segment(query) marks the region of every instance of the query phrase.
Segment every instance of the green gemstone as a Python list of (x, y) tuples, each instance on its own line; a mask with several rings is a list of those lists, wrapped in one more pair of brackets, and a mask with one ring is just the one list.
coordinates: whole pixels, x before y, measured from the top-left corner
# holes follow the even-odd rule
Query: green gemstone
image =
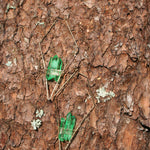
[(48, 68), (46, 74), (46, 79), (49, 80), (55, 80), (57, 82), (60, 77), (62, 69), (63, 62), (62, 61), (56, 54), (54, 57), (51, 57), (49, 63)]
[(71, 139), (74, 127), (75, 127), (76, 119), (74, 115), (73, 117), (70, 111), (67, 115), (66, 120), (63, 118), (61, 118), (61, 121), (59, 131), (59, 140), (62, 141), (69, 141)]

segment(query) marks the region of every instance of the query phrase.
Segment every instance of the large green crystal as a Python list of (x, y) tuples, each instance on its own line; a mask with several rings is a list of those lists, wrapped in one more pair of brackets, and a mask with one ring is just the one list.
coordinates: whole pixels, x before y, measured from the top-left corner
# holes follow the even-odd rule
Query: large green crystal
[(63, 118), (61, 118), (60, 126), (59, 131), (59, 140), (62, 141), (69, 141), (71, 139), (74, 127), (75, 127), (76, 119), (74, 115), (73, 117), (70, 111), (67, 115), (66, 120)]
[(55, 80), (57, 82), (60, 77), (62, 69), (63, 62), (62, 61), (56, 54), (54, 57), (51, 57), (49, 63), (48, 68), (46, 74), (46, 79), (49, 80)]

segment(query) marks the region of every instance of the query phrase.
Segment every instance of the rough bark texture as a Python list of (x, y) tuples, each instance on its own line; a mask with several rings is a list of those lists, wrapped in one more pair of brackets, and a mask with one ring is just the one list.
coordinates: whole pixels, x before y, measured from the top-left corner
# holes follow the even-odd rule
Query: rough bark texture
[[(149, 139), (150, 125), (150, 21), (150, 0), (50, 0), (1, 0), (0, 3), (0, 149), (5, 150), (31, 150), (48, 150), (59, 149), (58, 135), (59, 123), (59, 119), (66, 116), (70, 110), (77, 120), (76, 128), (93, 106), (92, 97), (96, 104), (94, 109), (85, 120), (70, 145), (69, 149), (74, 150), (146, 150), (150, 149)], [(43, 66), (39, 42), (41, 42), (41, 48), (44, 55), (45, 62), (47, 67), (50, 57), (56, 54), (63, 59), (64, 64), (71, 63), (61, 80), (60, 87), (71, 75), (76, 68), (80, 70), (68, 83), (60, 93), (54, 98), (53, 102), (47, 101), (45, 83), (45, 71)], [(45, 115), (41, 118), (42, 124), (36, 132), (31, 125), (31, 121), (35, 118), (35, 113), (37, 109), (43, 109)], [(66, 19), (77, 42), (79, 48), (79, 52), (75, 58), (76, 47), (73, 39), (68, 29), (64, 19)], [(115, 94), (115, 96), (98, 96), (97, 89), (105, 89), (102, 94)], [(51, 93), (56, 82), (49, 82), (49, 90)], [(68, 142), (60, 143), (64, 150)], [(56, 19), (57, 20), (53, 27), (49, 29)]]

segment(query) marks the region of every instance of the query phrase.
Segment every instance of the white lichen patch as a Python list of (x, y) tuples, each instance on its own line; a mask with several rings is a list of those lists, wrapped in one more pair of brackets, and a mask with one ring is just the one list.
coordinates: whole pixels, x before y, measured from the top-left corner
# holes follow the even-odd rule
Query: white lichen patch
[(13, 66), (12, 65), (12, 62), (10, 61), (8, 61), (5, 65), (9, 67)]
[(96, 90), (97, 95), (96, 98), (99, 104), (101, 102), (100, 99), (101, 97), (105, 103), (107, 101), (109, 100), (116, 95), (115, 94), (115, 93), (111, 91), (109, 92), (108, 93), (105, 89), (105, 87), (103, 87)]
[(37, 117), (41, 118), (44, 114), (44, 112), (41, 108), (41, 110), (36, 110), (36, 117)]
[[(36, 130), (41, 126), (42, 122), (40, 119), (35, 119), (37, 120), (33, 120), (31, 123), (31, 127), (32, 126), (34, 130)], [(44, 112), (41, 108), (41, 110), (36, 110), (36, 117), (37, 117), (41, 118), (44, 114)]]
[(41, 126), (42, 121), (39, 119), (35, 120), (34, 119), (31, 123), (31, 125), (35, 131), (36, 130)]

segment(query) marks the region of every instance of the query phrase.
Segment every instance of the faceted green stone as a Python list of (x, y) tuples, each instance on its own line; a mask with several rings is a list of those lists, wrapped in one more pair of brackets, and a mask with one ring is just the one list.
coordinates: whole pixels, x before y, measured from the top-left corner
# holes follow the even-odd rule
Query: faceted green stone
[(62, 61), (56, 54), (54, 57), (51, 57), (49, 63), (48, 68), (46, 74), (46, 79), (49, 80), (55, 80), (57, 82), (60, 77), (62, 69), (63, 62)]
[(71, 139), (74, 127), (75, 127), (76, 119), (74, 115), (73, 117), (70, 111), (67, 115), (66, 120), (66, 122), (64, 118), (61, 118), (60, 128), (59, 131), (59, 140), (62, 141), (69, 141)]

